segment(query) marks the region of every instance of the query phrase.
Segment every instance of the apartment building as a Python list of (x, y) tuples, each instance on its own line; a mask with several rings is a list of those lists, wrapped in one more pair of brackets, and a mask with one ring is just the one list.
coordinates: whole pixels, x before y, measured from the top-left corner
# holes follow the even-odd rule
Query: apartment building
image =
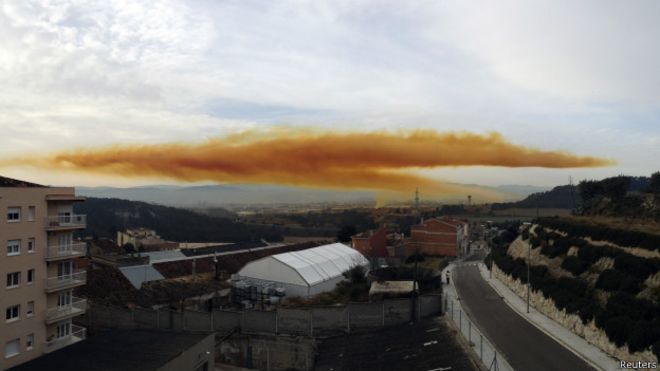
[(74, 241), (73, 235), (75, 231), (86, 227), (86, 216), (73, 214), (73, 203), (84, 200), (76, 196), (74, 188), (43, 186), (0, 176), (0, 309), (4, 315), (0, 320), (0, 370), (17, 365), (79, 341), (85, 338), (85, 329), (72, 324), (72, 318), (86, 312), (86, 301), (73, 296), (73, 289), (86, 283), (86, 272), (77, 270), (76, 259), (85, 255), (85, 244)]

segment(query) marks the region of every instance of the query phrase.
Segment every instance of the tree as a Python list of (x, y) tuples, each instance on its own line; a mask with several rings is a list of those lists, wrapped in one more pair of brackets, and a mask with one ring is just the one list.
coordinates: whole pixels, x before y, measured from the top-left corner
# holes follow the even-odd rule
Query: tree
[(660, 194), (660, 171), (652, 174), (650, 180), (649, 186), (648, 188), (649, 192), (657, 194)]
[(133, 244), (129, 242), (127, 242), (122, 246), (125, 252), (128, 253), (132, 253), (136, 252), (136, 250)]
[(349, 242), (351, 241), (351, 237), (356, 234), (356, 230), (355, 226), (351, 225), (343, 225), (339, 230), (337, 234), (337, 240), (340, 242)]

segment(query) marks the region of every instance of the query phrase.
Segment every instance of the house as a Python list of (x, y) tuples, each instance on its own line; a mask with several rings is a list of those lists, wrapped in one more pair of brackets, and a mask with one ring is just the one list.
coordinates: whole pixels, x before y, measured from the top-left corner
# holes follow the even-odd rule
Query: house
[(387, 248), (387, 233), (385, 228), (381, 228), (365, 232), (352, 236), (352, 247), (368, 258), (385, 257), (389, 256)]
[(411, 237), (405, 242), (406, 250), (409, 255), (417, 252), (428, 255), (445, 256), (458, 256), (463, 254), (468, 244), (468, 223), (457, 219), (447, 218), (435, 218), (424, 221), (417, 225), (411, 226)]

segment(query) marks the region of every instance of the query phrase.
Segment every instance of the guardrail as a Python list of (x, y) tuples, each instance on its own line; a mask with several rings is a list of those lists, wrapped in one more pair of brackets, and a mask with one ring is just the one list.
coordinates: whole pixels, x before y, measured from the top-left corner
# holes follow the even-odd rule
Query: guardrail
[(46, 217), (45, 222), (47, 228), (60, 228), (65, 227), (80, 228), (84, 228), (87, 223), (86, 219), (86, 215), (80, 214), (73, 214), (69, 215), (62, 215), (50, 216)]
[(46, 260), (62, 259), (67, 258), (73, 258), (79, 256), (85, 255), (86, 251), (86, 243), (70, 243), (72, 244), (60, 245), (54, 245), (46, 247)]
[(57, 350), (83, 340), (86, 338), (86, 328), (79, 326), (75, 325), (71, 325), (71, 333), (68, 335), (50, 340), (46, 341), (45, 346), (44, 352), (47, 353)]
[(63, 289), (80, 285), (84, 285), (86, 282), (86, 271), (82, 271), (64, 275), (46, 278), (46, 284), (45, 284), (47, 292), (55, 291)]
[(46, 312), (46, 319), (47, 323), (51, 323), (67, 317), (69, 317), (84, 314), (86, 310), (87, 306), (87, 301), (88, 300), (76, 297), (72, 297), (72, 301), (71, 304), (63, 306), (59, 306), (52, 308), (48, 308)]

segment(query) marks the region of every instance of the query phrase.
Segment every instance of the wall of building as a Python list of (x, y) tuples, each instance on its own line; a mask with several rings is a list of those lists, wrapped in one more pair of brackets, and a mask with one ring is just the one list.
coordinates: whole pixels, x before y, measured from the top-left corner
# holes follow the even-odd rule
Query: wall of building
[(457, 256), (462, 238), (462, 234), (457, 227), (453, 224), (434, 219), (419, 225), (411, 227), (411, 236), (407, 246), (409, 254), (417, 251), (423, 254), (432, 255)]
[(367, 257), (385, 257), (389, 256), (386, 246), (387, 246), (387, 236), (385, 228), (380, 228), (365, 236), (363, 235), (352, 236), (352, 247), (357, 250), (363, 255)]

